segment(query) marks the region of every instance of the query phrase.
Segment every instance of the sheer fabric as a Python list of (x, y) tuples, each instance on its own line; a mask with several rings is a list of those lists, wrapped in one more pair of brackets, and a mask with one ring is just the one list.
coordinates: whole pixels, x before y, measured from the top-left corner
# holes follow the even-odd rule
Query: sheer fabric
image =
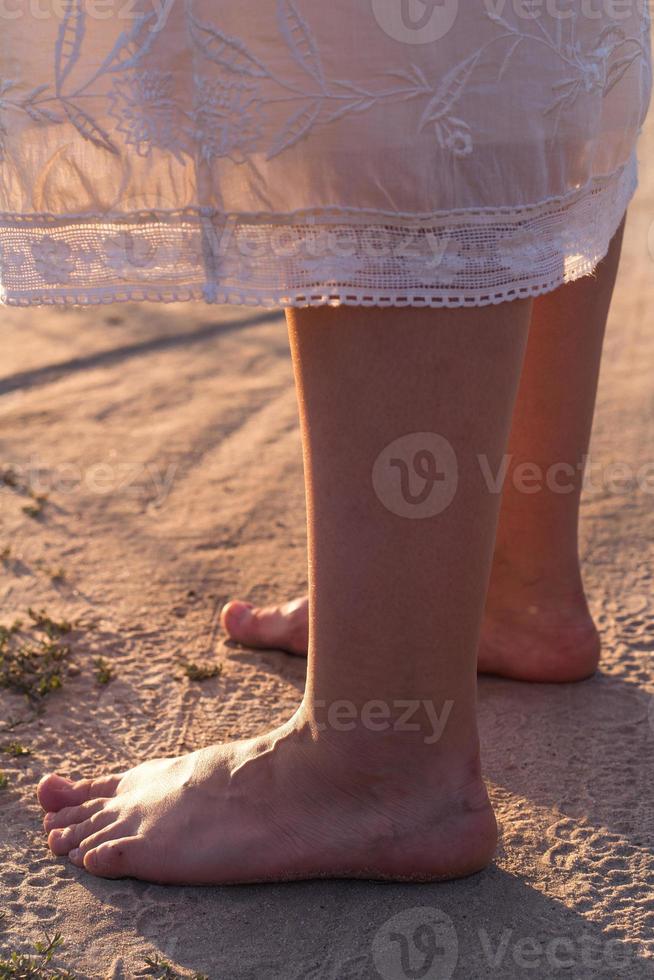
[(117, 0), (3, 0), (0, 34), (0, 300), (8, 304), (91, 303), (145, 299), (167, 301), (191, 299), (272, 306), (334, 303), (447, 306), (481, 305), (541, 293), (593, 270), (619, 223), (637, 184), (637, 138), (649, 103), (651, 78), (648, 0), (225, 0)]

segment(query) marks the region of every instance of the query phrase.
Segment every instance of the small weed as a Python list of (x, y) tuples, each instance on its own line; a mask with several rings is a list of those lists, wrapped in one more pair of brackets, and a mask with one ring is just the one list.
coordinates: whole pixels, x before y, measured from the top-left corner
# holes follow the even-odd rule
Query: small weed
[(12, 731), (16, 728), (25, 723), (27, 719), (23, 718), (18, 718), (10, 716), (7, 721), (0, 729), (0, 733), (8, 733)]
[(0, 469), (0, 486), (4, 486), (20, 494), (30, 498), (31, 502), (24, 505), (22, 509), (24, 513), (35, 519), (40, 517), (48, 500), (48, 494), (37, 493), (31, 488), (29, 484), (20, 478), (16, 471), (11, 468)]
[(22, 621), (17, 619), (11, 625), (7, 627), (0, 625), (0, 644), (7, 641), (10, 637), (19, 632), (22, 627)]
[(66, 581), (66, 570), (61, 566), (54, 568), (51, 567), (41, 560), (35, 562), (35, 567), (49, 577), (54, 584), (59, 584)]
[(10, 742), (0, 747), (0, 752), (15, 758), (18, 757), (31, 755), (31, 750), (18, 742)]
[(1, 484), (13, 489), (18, 488), (19, 484), (18, 476), (12, 468), (8, 468), (0, 470), (0, 484)]
[(96, 680), (98, 684), (105, 685), (109, 683), (114, 677), (113, 670), (109, 664), (101, 656), (94, 659), (94, 663), (96, 670)]
[(0, 559), (5, 565), (11, 561), (11, 546), (7, 545), (0, 552)]
[(46, 934), (46, 942), (36, 942), (34, 954), (19, 953), (15, 951), (11, 952), (8, 957), (0, 957), (0, 980), (75, 980), (74, 974), (67, 970), (54, 967), (51, 962), (55, 953), (60, 947), (62, 943), (61, 934), (57, 933), (50, 939)]
[(45, 506), (48, 500), (48, 495), (44, 494), (33, 494), (30, 490), (30, 496), (32, 500), (32, 503), (23, 505), (22, 509), (25, 514), (34, 519), (38, 519), (42, 514)]
[(222, 671), (222, 667), (219, 663), (209, 666), (203, 666), (199, 664), (188, 661), (181, 661), (181, 665), (186, 676), (192, 681), (201, 682), (215, 677), (220, 675)]
[[(184, 980), (183, 975), (179, 974), (171, 965), (170, 963), (157, 954), (154, 957), (145, 957), (145, 963), (148, 968), (148, 973), (159, 980)], [(191, 980), (209, 980), (208, 976), (204, 974), (196, 973), (192, 975)]]
[(8, 786), (9, 780), (6, 774), (0, 770), (0, 790), (4, 789)]
[(66, 621), (56, 621), (43, 611), (37, 612), (30, 608), (28, 613), (32, 623), (24, 629), (22, 621), (17, 620), (8, 627), (0, 626), (0, 686), (25, 696), (34, 703), (51, 692), (60, 688), (63, 682), (62, 672), (70, 652), (69, 647), (61, 642), (61, 637), (72, 630), (72, 624)]
[(73, 628), (72, 624), (66, 620), (56, 621), (46, 614), (45, 611), (36, 612), (30, 607), (27, 612), (33, 622), (33, 628), (44, 631), (51, 639), (71, 632)]

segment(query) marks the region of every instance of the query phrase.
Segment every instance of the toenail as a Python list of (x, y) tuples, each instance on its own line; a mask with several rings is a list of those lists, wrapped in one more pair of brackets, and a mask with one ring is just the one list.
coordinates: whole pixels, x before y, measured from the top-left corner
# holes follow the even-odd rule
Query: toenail
[(247, 605), (241, 605), (240, 606), (230, 611), (230, 617), (236, 627), (243, 625), (246, 619), (250, 618), (251, 610)]
[(41, 784), (46, 781), (53, 782), (53, 781), (58, 783), (68, 785), (70, 780), (62, 776), (57, 773), (52, 773), (44, 776), (40, 781)]

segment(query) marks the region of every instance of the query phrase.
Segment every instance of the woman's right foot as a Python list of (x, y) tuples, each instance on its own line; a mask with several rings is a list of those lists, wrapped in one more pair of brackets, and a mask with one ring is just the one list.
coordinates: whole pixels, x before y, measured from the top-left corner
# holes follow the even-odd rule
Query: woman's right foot
[(243, 741), (210, 746), (182, 757), (148, 761), (127, 772), (73, 782), (53, 773), (42, 779), (38, 791), (51, 850), (94, 875), (111, 878), (130, 877), (157, 883), (216, 884), (336, 877), (426, 881), (463, 877), (483, 869), (492, 859), (497, 841), (497, 825), (481, 775), (477, 744), (468, 751), (451, 739), (447, 749), (432, 743), (433, 730), (413, 721), (411, 733), (389, 723), (387, 732), (352, 723), (347, 733), (323, 723), (324, 734), (317, 734), (316, 718), (302, 708), (291, 720), (272, 732)]
[[(600, 638), (583, 597), (572, 600), (565, 609), (558, 600), (549, 610), (535, 603), (519, 610), (486, 611), (478, 651), (478, 672), (523, 681), (554, 683), (574, 682), (588, 678), (596, 671), (599, 662)], [(222, 609), (221, 622), (230, 638), (248, 647), (278, 649), (300, 656), (306, 656), (308, 647), (308, 600), (306, 596), (280, 605), (260, 607), (238, 600), (231, 601)]]

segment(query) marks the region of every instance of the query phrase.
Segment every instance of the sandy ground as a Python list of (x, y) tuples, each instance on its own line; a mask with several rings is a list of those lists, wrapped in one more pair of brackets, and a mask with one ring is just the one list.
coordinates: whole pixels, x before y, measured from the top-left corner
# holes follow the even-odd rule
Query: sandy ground
[[(164, 955), (184, 977), (198, 971), (213, 978), (306, 980), (515, 977), (654, 978), (654, 875), (652, 806), (654, 594), (652, 587), (654, 402), (652, 390), (654, 265), (647, 241), (654, 215), (654, 115), (641, 148), (642, 183), (631, 211), (620, 280), (608, 334), (583, 520), (583, 552), (588, 592), (605, 642), (602, 670), (581, 685), (553, 687), (480, 679), (479, 696), (485, 767), (503, 830), (497, 861), (486, 872), (459, 883), (414, 886), (330, 881), (256, 887), (184, 889), (94, 879), (48, 854), (34, 797), (35, 782), (49, 769), (84, 775), (258, 731), (289, 716), (301, 697), (304, 663), (281, 654), (246, 651), (226, 644), (217, 623), (221, 604), (234, 594), (265, 601), (297, 593), (305, 584), (305, 515), (296, 406), (284, 322), (278, 313), (182, 305), (0, 312), (0, 406), (2, 463), (49, 497), (38, 518), (22, 510), (31, 501), (16, 487), (0, 488), (0, 552), (9, 545), (0, 569), (0, 618), (6, 625), (32, 607), (83, 623), (70, 638), (74, 668), (32, 721), (21, 698), (0, 690), (0, 725), (24, 721), (0, 737), (0, 745), (18, 739), (32, 755), (0, 758), (8, 783), (0, 792), (0, 908), (6, 915), (0, 937), (3, 947), (26, 950), (46, 932), (61, 931), (64, 942), (58, 961), (83, 978), (144, 976), (144, 956)], [(439, 919), (434, 960), (412, 946), (417, 927)], [(179, 659), (223, 666), (221, 676), (199, 683), (185, 677)], [(95, 659), (101, 655), (115, 672), (110, 684), (98, 684)], [(410, 955), (403, 968), (392, 932), (404, 934)]]

